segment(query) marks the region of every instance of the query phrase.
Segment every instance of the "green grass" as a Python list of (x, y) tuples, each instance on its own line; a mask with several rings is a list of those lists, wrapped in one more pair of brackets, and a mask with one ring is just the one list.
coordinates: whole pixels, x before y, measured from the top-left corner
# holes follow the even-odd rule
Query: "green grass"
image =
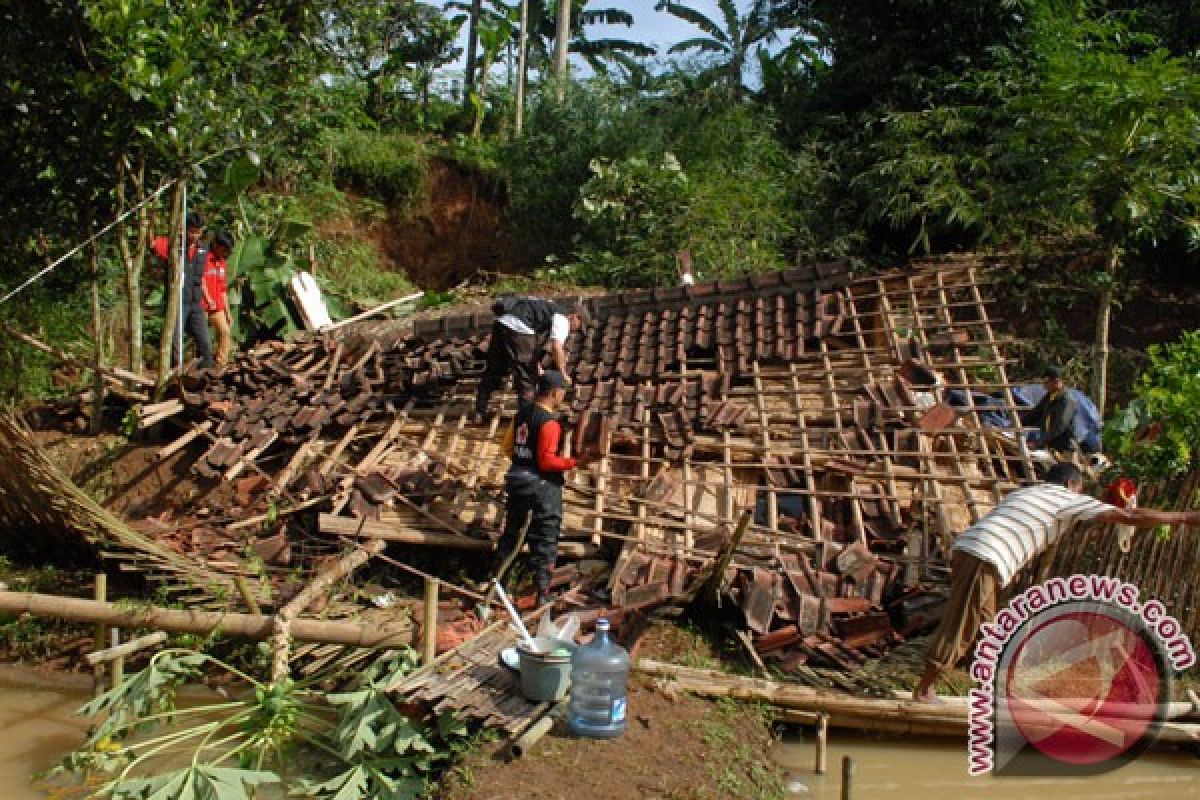
[(785, 797), (782, 777), (779, 770), (766, 761), (766, 755), (760, 743), (748, 739), (736, 725), (750, 715), (768, 729), (774, 718), (771, 708), (763, 704), (744, 702), (728, 698), (719, 698), (714, 704), (714, 710), (701, 721), (701, 735), (712, 756), (708, 766), (709, 773), (720, 795), (755, 800), (781, 800)]

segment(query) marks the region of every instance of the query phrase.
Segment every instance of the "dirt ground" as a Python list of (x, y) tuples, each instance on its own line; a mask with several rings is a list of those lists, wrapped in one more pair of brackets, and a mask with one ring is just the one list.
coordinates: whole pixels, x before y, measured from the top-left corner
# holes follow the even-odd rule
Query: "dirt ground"
[[(612, 800), (628, 798), (654, 798), (660, 800), (697, 800), (716, 797), (783, 798), (782, 772), (769, 758), (774, 738), (771, 712), (766, 707), (725, 699), (713, 701), (681, 693), (667, 693), (635, 674), (629, 685), (629, 725), (622, 737), (605, 741), (574, 738), (568, 731), (564, 714), (555, 721), (554, 728), (525, 756), (517, 761), (508, 756), (508, 741), (491, 741), (480, 745), (446, 775), (434, 797), (440, 800), (560, 800)], [(640, 650), (643, 656), (704, 666), (714, 657), (708, 643), (688, 630), (663, 622), (652, 631)]]

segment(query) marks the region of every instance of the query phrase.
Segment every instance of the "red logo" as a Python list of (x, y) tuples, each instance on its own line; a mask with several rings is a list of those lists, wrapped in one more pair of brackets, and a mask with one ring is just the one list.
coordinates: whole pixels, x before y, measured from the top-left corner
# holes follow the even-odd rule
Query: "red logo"
[(523, 423), (515, 430), (515, 444), (525, 446), (528, 440), (529, 428), (528, 423)]
[[(1170, 678), (1160, 653), (1135, 618), (1118, 608), (1095, 603), (1078, 603), (1031, 622), (1024, 636), (1018, 635), (1007, 650), (997, 686), (998, 772), (1051, 774), (1076, 771), (1091, 774), (1112, 769), (1146, 750), (1164, 719)], [(1012, 759), (1003, 770), (1005, 750)]]

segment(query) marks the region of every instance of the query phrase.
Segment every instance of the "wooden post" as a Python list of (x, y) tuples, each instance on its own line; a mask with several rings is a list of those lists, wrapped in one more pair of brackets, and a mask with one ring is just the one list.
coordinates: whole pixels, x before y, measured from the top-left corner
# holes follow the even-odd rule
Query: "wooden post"
[(841, 800), (852, 800), (853, 786), (853, 781), (856, 769), (856, 764), (854, 758), (848, 755), (844, 755), (842, 762), (842, 775)]
[(439, 583), (436, 579), (426, 578), (424, 584), (424, 596), (423, 619), (421, 631), (422, 641), (422, 664), (432, 663), (436, 656)]
[[(124, 676), (125, 656), (119, 655), (112, 660), (111, 677), (111, 685), (114, 690), (123, 682)], [(111, 647), (116, 648), (121, 644), (120, 628), (113, 627), (111, 630)]]
[(827, 772), (827, 745), (829, 714), (822, 713), (817, 716), (816, 729), (815, 759), (814, 770), (815, 774), (822, 775)]
[[(94, 600), (100, 603), (106, 603), (107, 587), (107, 575), (103, 572), (97, 572), (94, 579)], [(103, 650), (105, 646), (108, 627), (102, 623), (95, 626), (93, 651)], [(97, 664), (94, 669), (94, 687), (98, 693), (102, 684), (104, 668), (103, 664)]]

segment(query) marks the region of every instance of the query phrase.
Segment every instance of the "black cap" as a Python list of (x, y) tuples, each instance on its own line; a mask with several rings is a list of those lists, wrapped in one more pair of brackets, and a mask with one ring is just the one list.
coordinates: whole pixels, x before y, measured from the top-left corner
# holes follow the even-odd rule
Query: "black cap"
[(229, 231), (221, 230), (214, 235), (212, 243), (214, 245), (220, 245), (229, 250), (232, 250), (234, 241)]
[(540, 375), (537, 385), (537, 390), (538, 394), (546, 394), (553, 390), (566, 388), (566, 381), (562, 373), (555, 370), (547, 370)]
[(187, 228), (202, 229), (205, 227), (206, 221), (204, 215), (198, 211), (193, 211), (186, 214), (185, 223)]
[(1054, 366), (1048, 366), (1043, 372), (1042, 376), (1044, 380), (1059, 380), (1062, 376), (1060, 367)]

